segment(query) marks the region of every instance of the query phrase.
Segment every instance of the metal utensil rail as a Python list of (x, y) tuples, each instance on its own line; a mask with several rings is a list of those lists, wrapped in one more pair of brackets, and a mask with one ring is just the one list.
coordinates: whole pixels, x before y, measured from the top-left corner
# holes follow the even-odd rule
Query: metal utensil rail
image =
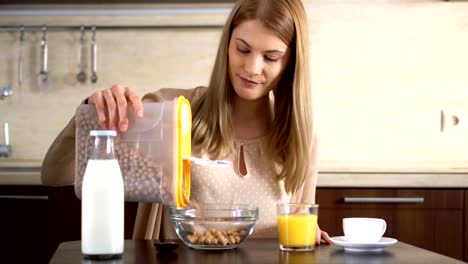
[(92, 30), (94, 26), (98, 31), (107, 30), (178, 30), (201, 29), (221, 29), (223, 25), (198, 24), (194, 25), (186, 25), (180, 24), (182, 25), (87, 25), (89, 26), (81, 25), (23, 25), (13, 25), (4, 25), (0, 26), (0, 32), (18, 32), (22, 31), (35, 32), (43, 31), (43, 28), (46, 27), (48, 31), (69, 31), (78, 30), (76, 31), (85, 30)]

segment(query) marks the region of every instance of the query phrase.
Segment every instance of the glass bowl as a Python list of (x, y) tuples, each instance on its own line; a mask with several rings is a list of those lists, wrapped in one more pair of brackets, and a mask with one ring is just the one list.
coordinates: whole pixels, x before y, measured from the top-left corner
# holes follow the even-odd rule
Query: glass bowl
[(198, 249), (229, 249), (236, 248), (252, 234), (259, 212), (259, 208), (241, 204), (203, 204), (198, 208), (179, 208), (173, 207), (169, 208), (170, 216), (172, 222), (179, 237), (184, 243), (190, 247)]

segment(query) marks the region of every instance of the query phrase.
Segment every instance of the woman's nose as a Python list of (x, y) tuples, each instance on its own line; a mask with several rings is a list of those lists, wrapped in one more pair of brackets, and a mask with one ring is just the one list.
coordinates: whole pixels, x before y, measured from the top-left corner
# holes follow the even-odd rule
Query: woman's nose
[(263, 67), (263, 58), (259, 56), (251, 56), (246, 60), (245, 64), (245, 68), (246, 72), (250, 75), (257, 75), (261, 74)]

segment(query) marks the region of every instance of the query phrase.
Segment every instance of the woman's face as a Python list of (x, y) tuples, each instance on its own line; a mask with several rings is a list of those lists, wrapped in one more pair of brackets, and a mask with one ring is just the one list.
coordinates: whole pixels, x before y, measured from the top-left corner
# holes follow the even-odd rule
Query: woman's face
[(286, 44), (269, 30), (264, 27), (263, 23), (258, 20), (249, 20), (240, 24), (233, 30), (229, 44), (228, 56), (229, 70), (229, 77), (236, 93), (241, 98), (247, 100), (255, 100), (264, 96), (277, 86), (286, 67), (290, 56), (290, 50)]

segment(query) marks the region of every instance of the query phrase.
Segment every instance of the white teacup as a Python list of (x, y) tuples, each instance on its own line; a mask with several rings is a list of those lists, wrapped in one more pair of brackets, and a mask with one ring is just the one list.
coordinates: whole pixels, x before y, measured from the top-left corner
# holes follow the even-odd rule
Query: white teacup
[(343, 222), (343, 228), (344, 234), (346, 239), (351, 242), (364, 243), (373, 243), (378, 242), (386, 231), (386, 223), (384, 219), (376, 218), (368, 218), (353, 217), (349, 218), (344, 218), (342, 224)]

